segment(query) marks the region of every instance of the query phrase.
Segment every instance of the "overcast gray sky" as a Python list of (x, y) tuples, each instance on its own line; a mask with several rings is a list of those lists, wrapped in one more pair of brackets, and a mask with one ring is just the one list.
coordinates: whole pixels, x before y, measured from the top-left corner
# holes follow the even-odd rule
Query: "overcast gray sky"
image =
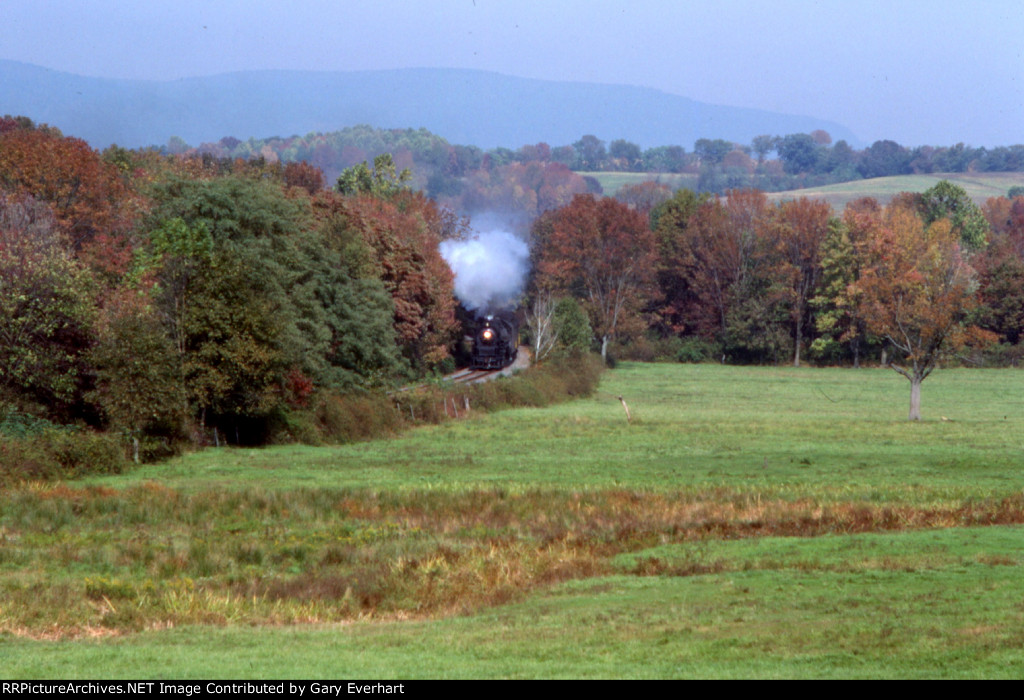
[(1007, 145), (1024, 143), (1024, 0), (718, 0), (714, 1), (620, 0), (244, 0), (1, 0), (0, 57), (90, 76), (165, 80), (249, 69), (357, 70), (408, 67), (453, 67), (479, 69), (532, 78), (641, 85), (712, 103), (810, 115), (845, 124), (866, 143), (888, 138), (905, 145)]

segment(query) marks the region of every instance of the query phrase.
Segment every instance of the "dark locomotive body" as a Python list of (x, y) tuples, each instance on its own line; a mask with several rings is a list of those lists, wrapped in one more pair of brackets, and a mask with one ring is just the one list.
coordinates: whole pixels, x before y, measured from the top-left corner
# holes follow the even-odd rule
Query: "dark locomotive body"
[(518, 350), (518, 323), (514, 313), (500, 312), (481, 319), (478, 324), (474, 339), (471, 357), (471, 368), (491, 370), (504, 368), (512, 363), (516, 358)]

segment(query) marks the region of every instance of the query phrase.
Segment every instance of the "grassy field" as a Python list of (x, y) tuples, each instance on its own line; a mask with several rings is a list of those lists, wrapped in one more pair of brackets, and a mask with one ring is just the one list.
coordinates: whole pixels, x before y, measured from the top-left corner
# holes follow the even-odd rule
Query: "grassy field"
[[(336, 447), (211, 450), (117, 476), (57, 485), (32, 485), (0, 493), (0, 653), (7, 677), (386, 677), (517, 678), (546, 677), (1021, 677), (1024, 669), (1024, 375), (1013, 370), (941, 370), (924, 383), (922, 423), (905, 421), (909, 385), (891, 371), (626, 364), (607, 374), (594, 398), (542, 409), (511, 410), (413, 431), (391, 440)], [(634, 419), (627, 423), (618, 395), (628, 401)]]
[(944, 179), (963, 187), (972, 200), (980, 206), (992, 197), (1006, 196), (1011, 187), (1024, 185), (1024, 173), (946, 173), (925, 175), (907, 175), (870, 179), (819, 187), (768, 194), (770, 200), (784, 200), (804, 196), (817, 199), (825, 199), (837, 211), (842, 210), (849, 201), (866, 196), (874, 197), (883, 205), (888, 203), (892, 197), (901, 192), (923, 192)]
[[(884, 205), (899, 192), (922, 192), (944, 179), (960, 185), (977, 204), (982, 205), (990, 197), (1005, 196), (1012, 186), (1024, 186), (1024, 173), (945, 173), (947, 174), (909, 175), (878, 178), (767, 194), (770, 200), (777, 201), (805, 197), (826, 200), (836, 211), (841, 211), (849, 201), (866, 196), (873, 197)], [(605, 195), (614, 196), (622, 186), (639, 184), (647, 181), (656, 180), (676, 189), (683, 187), (694, 189), (697, 183), (697, 175), (589, 172), (579, 174), (592, 176), (600, 182)]]

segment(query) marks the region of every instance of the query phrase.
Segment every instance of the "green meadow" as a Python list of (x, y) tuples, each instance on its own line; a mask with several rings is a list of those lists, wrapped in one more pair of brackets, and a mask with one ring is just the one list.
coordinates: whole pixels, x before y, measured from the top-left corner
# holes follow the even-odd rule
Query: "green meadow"
[[(1006, 196), (1010, 188), (1024, 185), (1024, 173), (938, 173), (934, 174), (904, 175), (866, 179), (780, 192), (766, 193), (770, 201), (779, 201), (805, 197), (825, 200), (837, 211), (841, 211), (848, 202), (863, 197), (872, 197), (885, 205), (899, 192), (922, 192), (932, 187), (942, 180), (947, 180), (963, 188), (980, 207), (991, 197)], [(690, 174), (602, 172), (581, 172), (580, 175), (595, 177), (601, 185), (605, 195), (614, 196), (623, 186), (640, 184), (649, 181), (656, 181), (675, 189), (683, 188), (696, 189), (698, 176)]]
[(538, 409), (513, 409), (415, 429), (386, 440), (338, 446), (208, 450), (118, 475), (54, 484), (29, 484), (0, 492), (0, 652), (6, 677), (291, 678), (328, 677), (462, 678), (991, 678), (1024, 676), (1024, 375), (1014, 370), (943, 369), (923, 384), (923, 422), (906, 421), (909, 383), (891, 371), (625, 363), (608, 372), (593, 397)]

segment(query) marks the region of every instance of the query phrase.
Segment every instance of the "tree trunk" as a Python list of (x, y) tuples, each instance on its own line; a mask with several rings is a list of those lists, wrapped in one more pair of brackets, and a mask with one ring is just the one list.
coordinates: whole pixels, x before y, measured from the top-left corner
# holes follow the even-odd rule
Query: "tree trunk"
[(910, 399), (909, 420), (921, 420), (920, 403), (920, 396), (922, 379), (916, 376), (911, 378), (911, 390)]
[(601, 353), (602, 361), (606, 366), (607, 362), (607, 353), (608, 339), (608, 335), (603, 335), (601, 345)]
[(802, 339), (802, 315), (799, 315), (796, 321), (795, 338), (795, 344), (793, 366), (796, 367), (800, 367), (800, 355)]

